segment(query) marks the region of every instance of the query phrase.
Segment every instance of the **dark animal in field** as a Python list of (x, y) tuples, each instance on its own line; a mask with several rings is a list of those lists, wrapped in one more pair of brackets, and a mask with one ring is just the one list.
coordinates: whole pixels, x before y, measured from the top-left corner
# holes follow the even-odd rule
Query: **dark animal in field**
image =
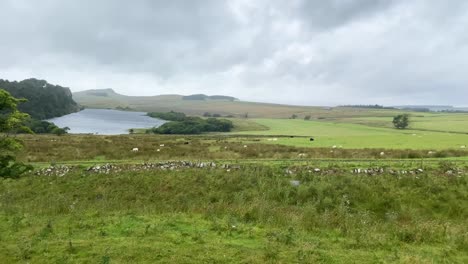
[(185, 145), (188, 145), (190, 143), (188, 142), (184, 142)]
[(313, 138), (308, 139), (311, 141), (312, 141), (316, 140)]

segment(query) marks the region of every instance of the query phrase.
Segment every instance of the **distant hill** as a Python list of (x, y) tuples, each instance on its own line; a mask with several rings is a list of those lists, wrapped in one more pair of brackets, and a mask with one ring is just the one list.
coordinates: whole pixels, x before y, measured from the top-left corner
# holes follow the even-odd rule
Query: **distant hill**
[(455, 110), (456, 109), (452, 106), (448, 105), (401, 105), (392, 107), (399, 109), (418, 110), (437, 111)]
[(171, 111), (183, 112), (190, 115), (202, 115), (206, 113), (225, 115), (231, 115), (237, 117), (254, 117), (288, 118), (293, 114), (304, 115), (312, 113), (313, 118), (315, 113), (319, 116), (325, 115), (330, 111), (329, 108), (305, 106), (299, 106), (241, 101), (234, 97), (222, 95), (211, 95), (198, 94), (185, 96), (181, 95), (134, 96), (127, 96), (119, 94), (111, 89), (98, 89), (96, 90), (89, 90), (73, 93), (74, 100), (85, 107), (92, 108), (129, 109), (146, 112), (166, 112)]
[(27, 79), (19, 82), (15, 81), (11, 82), (7, 80), (0, 79), (0, 89), (4, 89), (14, 96), (14, 97), (27, 99), (28, 101), (19, 105), (19, 110), (27, 113), (32, 117), (36, 119), (45, 119), (62, 116), (71, 113), (79, 111), (80, 107), (72, 98), (72, 94), (69, 88), (64, 87), (57, 85), (53, 85), (44, 80), (32, 79)]
[(239, 99), (230, 96), (216, 95), (210, 96), (203, 94), (193, 94), (195, 95), (183, 96), (182, 99), (185, 100), (219, 100), (234, 101), (238, 101)]

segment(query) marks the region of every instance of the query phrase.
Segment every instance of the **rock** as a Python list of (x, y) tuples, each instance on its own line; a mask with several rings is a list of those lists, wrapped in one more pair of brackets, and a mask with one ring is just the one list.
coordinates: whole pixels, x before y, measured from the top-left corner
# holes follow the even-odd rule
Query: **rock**
[(290, 183), (291, 185), (296, 187), (300, 185), (300, 181), (296, 180), (291, 180)]

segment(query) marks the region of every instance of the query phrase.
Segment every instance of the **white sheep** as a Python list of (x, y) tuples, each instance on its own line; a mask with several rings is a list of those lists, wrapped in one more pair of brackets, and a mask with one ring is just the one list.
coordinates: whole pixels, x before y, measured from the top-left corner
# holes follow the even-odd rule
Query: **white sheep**
[(160, 147), (164, 147), (165, 145), (164, 144), (160, 144)]
[(138, 148), (134, 148), (133, 147), (132, 152), (138, 152), (140, 150)]

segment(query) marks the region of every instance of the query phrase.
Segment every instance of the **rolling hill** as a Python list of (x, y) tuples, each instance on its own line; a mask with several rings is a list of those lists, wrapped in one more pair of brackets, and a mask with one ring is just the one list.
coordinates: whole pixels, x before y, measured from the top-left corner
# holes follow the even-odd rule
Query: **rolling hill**
[[(309, 115), (314, 119), (378, 116), (392, 116), (396, 111), (376, 109), (375, 110), (341, 107), (300, 106), (242, 101), (232, 97), (226, 96), (213, 96), (197, 95), (187, 96), (171, 94), (169, 95), (145, 96), (128, 96), (119, 94), (111, 89), (99, 89), (95, 90), (89, 90), (73, 93), (74, 100), (84, 107), (92, 108), (124, 109), (148, 112), (169, 111), (177, 111), (192, 115), (203, 115), (206, 111), (212, 114), (231, 115), (237, 117), (243, 117), (247, 114), (249, 118), (288, 118), (295, 114), (299, 119)], [(201, 97), (201, 100), (193, 100), (194, 97)]]

